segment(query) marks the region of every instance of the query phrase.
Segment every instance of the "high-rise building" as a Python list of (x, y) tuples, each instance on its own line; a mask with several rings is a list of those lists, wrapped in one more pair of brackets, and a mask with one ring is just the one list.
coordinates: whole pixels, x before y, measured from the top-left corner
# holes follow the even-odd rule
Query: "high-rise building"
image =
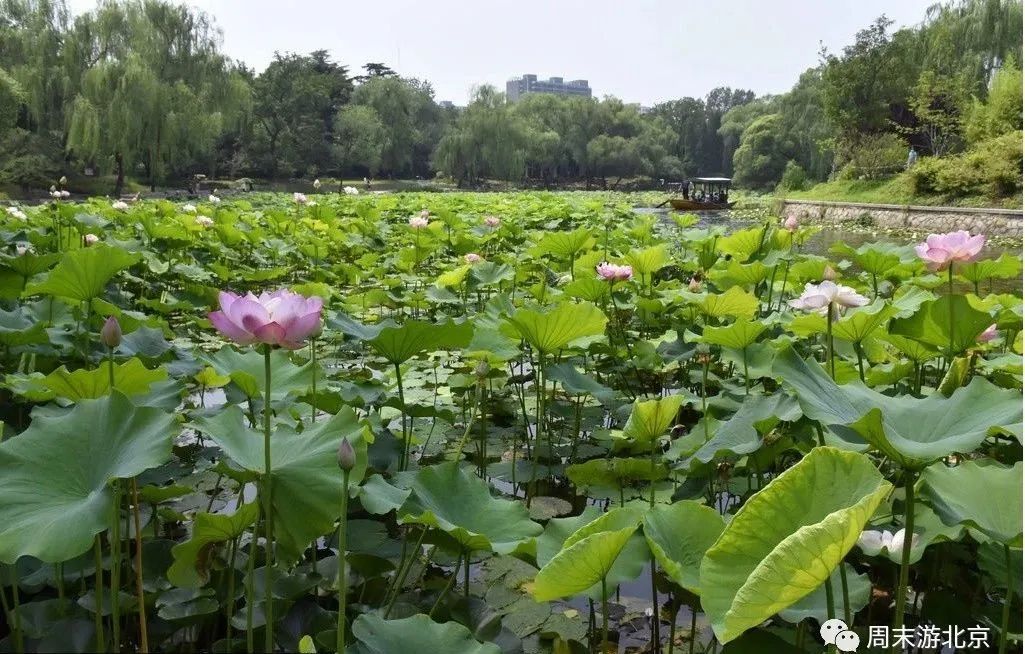
[(506, 85), (506, 94), (509, 101), (514, 102), (525, 95), (533, 93), (545, 93), (558, 95), (592, 97), (592, 92), (587, 80), (571, 80), (567, 82), (561, 77), (551, 77), (546, 80), (539, 80), (536, 74), (526, 74), (519, 78), (509, 80)]

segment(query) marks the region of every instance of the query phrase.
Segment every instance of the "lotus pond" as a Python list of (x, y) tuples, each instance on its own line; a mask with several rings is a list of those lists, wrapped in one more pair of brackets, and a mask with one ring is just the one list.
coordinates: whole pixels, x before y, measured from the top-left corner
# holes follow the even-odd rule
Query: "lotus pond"
[(17, 652), (312, 652), (485, 654), (603, 652), (1020, 651), (1022, 602), (1022, 312), (1020, 256), (982, 252), (984, 238), (963, 234), (807, 250), (817, 228), (765, 219), (729, 231), (690, 216), (636, 213), (628, 195), (591, 193), (427, 194), (271, 194), (196, 202), (56, 202), (3, 212), (0, 270), (3, 441), (0, 445), (0, 561), (6, 631), (0, 650)]

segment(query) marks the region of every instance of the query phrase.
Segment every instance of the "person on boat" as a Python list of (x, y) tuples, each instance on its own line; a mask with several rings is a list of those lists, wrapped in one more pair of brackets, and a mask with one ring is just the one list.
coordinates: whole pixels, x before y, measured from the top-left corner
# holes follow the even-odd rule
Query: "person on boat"
[(682, 181), (682, 193), (684, 199), (690, 199), (690, 188), (691, 184), (689, 180)]
[(721, 202), (725, 204), (726, 203), (728, 203), (728, 189), (723, 188), (721, 196)]

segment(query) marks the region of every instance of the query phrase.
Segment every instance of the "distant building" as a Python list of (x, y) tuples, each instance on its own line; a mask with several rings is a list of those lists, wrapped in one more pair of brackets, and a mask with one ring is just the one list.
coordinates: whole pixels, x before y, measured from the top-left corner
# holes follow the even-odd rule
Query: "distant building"
[(571, 80), (567, 82), (561, 77), (552, 77), (546, 80), (539, 80), (535, 74), (526, 74), (519, 78), (509, 80), (506, 85), (506, 94), (509, 101), (514, 102), (526, 95), (534, 93), (544, 93), (567, 96), (592, 97), (592, 92), (587, 80)]

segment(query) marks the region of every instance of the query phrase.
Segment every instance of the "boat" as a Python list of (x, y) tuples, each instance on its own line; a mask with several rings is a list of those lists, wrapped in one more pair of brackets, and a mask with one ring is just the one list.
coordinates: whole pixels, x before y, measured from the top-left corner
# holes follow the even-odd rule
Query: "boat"
[[(736, 203), (728, 201), (728, 192), (732, 179), (723, 177), (697, 177), (675, 185), (682, 196), (669, 199), (669, 203), (673, 209), (689, 211), (716, 211), (730, 209)], [(726, 197), (727, 201), (720, 201), (721, 197)], [(682, 192), (685, 187), (687, 192)]]

